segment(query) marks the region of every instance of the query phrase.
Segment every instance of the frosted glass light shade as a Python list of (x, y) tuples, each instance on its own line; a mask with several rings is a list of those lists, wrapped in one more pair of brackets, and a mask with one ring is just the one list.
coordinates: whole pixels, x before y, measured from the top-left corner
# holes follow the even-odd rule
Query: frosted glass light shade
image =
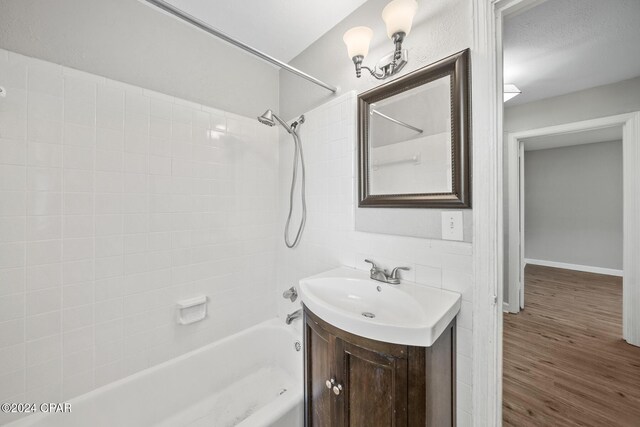
[(393, 0), (382, 10), (382, 18), (386, 25), (388, 37), (391, 38), (395, 33), (402, 32), (408, 35), (412, 26), (413, 19), (417, 11), (418, 5), (415, 0)]
[(370, 42), (374, 32), (369, 28), (364, 26), (360, 26), (349, 29), (343, 36), (343, 40), (347, 47), (349, 58), (352, 58), (356, 56), (361, 56), (366, 57), (368, 53)]

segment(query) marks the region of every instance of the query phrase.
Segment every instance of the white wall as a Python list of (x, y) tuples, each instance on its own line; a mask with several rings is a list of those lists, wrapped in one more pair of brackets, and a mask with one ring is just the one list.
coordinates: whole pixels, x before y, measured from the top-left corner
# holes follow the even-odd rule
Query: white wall
[[(0, 99), (0, 400), (18, 402), (60, 402), (274, 316), (275, 234), (278, 173), (277, 130), (259, 125), (258, 121), (0, 50), (0, 78), (8, 96)], [(175, 325), (175, 301), (200, 294), (209, 295), (209, 316), (204, 322), (188, 326)]]
[[(462, 310), (458, 318), (457, 337), (458, 341), (457, 404), (459, 426), (472, 426), (472, 314), (473, 286), (472, 247), (471, 243), (453, 242), (359, 232), (354, 228), (355, 190), (356, 135), (354, 123), (357, 96), (351, 92), (306, 113), (306, 121), (300, 130), (306, 158), (308, 213), (307, 226), (300, 245), (292, 250), (286, 248), (280, 236), (278, 240), (278, 293), (295, 284), (302, 278), (343, 265), (368, 270), (370, 266), (362, 260), (372, 258), (386, 268), (397, 266), (409, 266), (412, 270), (403, 273), (403, 279), (415, 281), (422, 284), (461, 292), (463, 300)], [(280, 231), (284, 225), (288, 203), (293, 153), (292, 137), (281, 131), (280, 144)], [(278, 296), (280, 316), (284, 316), (298, 308), (298, 301), (294, 305)]]
[[(354, 26), (366, 25), (373, 29), (374, 35), (368, 56), (364, 61), (365, 65), (374, 66), (380, 58), (393, 50), (393, 45), (387, 36), (381, 13), (389, 0), (369, 0), (338, 24), (289, 63), (294, 66), (312, 73), (317, 77), (340, 87), (339, 93), (355, 90), (360, 93), (472, 46), (473, 39), (472, 2), (467, 0), (441, 0), (421, 1), (410, 34), (402, 45), (409, 50), (409, 62), (399, 75), (383, 82), (374, 79), (365, 70), (360, 79), (356, 78), (353, 62), (348, 57), (342, 37), (345, 31)], [(397, 235), (416, 236), (434, 239), (441, 239), (441, 209), (411, 209), (367, 208), (357, 210), (357, 226), (359, 230)], [(285, 72), (280, 70), (280, 95), (282, 116), (289, 118), (329, 101), (335, 96)], [(473, 231), (471, 210), (467, 208), (464, 212), (464, 240), (470, 242)]]
[(151, 7), (142, 0), (3, 0), (0, 4), (0, 47), (9, 50), (174, 96), (250, 117), (255, 117), (267, 108), (278, 108), (278, 69), (235, 47)]
[(451, 192), (451, 166), (450, 162), (451, 152), (450, 133), (440, 133), (377, 147), (370, 147), (371, 170), (370, 175), (371, 194), (424, 193), (434, 193)]
[(615, 141), (525, 152), (525, 258), (593, 267), (622, 270), (623, 254), (623, 200), (622, 141)]

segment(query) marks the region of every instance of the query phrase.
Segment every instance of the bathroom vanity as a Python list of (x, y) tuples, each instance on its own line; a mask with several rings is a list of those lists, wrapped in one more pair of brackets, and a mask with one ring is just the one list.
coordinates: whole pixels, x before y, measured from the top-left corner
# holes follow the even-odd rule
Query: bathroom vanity
[(455, 353), (455, 317), (460, 307), (460, 294), (410, 283), (391, 285), (370, 280), (367, 272), (345, 268), (341, 268), (300, 281), (299, 289), (304, 308), (305, 378), (305, 427), (325, 426), (330, 427), (455, 426)]

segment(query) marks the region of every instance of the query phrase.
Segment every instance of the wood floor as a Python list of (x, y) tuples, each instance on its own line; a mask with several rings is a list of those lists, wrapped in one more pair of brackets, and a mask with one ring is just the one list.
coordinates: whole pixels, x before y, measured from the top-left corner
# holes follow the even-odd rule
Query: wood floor
[(622, 340), (622, 291), (621, 278), (610, 276), (529, 265), (525, 277), (525, 310), (516, 315), (504, 314), (504, 327), (503, 421), (505, 426), (607, 426), (640, 426), (640, 347), (631, 346)]

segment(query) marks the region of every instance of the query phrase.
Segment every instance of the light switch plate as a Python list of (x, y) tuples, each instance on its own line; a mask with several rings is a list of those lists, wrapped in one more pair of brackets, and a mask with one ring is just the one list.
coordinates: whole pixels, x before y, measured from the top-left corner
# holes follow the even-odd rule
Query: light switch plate
[(463, 213), (460, 211), (443, 211), (442, 214), (442, 240), (450, 240), (463, 241), (463, 233), (464, 229), (463, 224)]

